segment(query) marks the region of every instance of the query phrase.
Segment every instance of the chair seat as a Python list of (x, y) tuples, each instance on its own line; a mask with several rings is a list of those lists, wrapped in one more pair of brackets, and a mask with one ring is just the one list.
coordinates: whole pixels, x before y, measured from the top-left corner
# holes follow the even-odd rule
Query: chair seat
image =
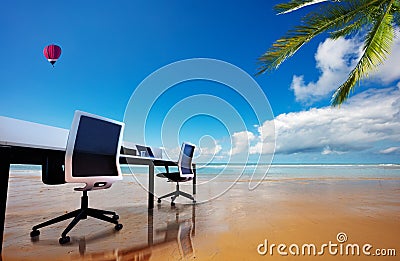
[(178, 172), (170, 172), (168, 173), (160, 173), (156, 175), (157, 177), (166, 178), (167, 178), (172, 181), (177, 182), (183, 182), (190, 181), (194, 178), (190, 177), (180, 177), (180, 173)]

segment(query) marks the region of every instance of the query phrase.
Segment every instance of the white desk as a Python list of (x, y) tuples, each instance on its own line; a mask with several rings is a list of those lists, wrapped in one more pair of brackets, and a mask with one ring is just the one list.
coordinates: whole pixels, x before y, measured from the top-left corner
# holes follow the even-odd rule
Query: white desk
[(40, 124), (18, 120), (0, 116), (0, 257), (2, 247), (7, 196), (9, 177), (10, 164), (33, 164), (42, 165), (42, 171), (46, 165), (50, 162), (62, 162), (65, 155), (65, 150), (69, 131), (65, 129), (57, 128)]
[[(2, 248), (4, 225), (9, 177), (10, 164), (33, 164), (42, 166), (42, 176), (45, 172), (51, 177), (45, 177), (52, 179), (51, 175), (53, 170), (59, 174), (61, 167), (64, 163), (65, 151), (69, 130), (0, 116), (0, 257)], [(126, 155), (121, 155), (120, 160), (120, 164), (144, 165), (149, 167), (149, 174), (148, 209), (154, 208), (154, 166), (172, 166), (177, 164), (173, 161), (154, 158), (144, 158), (136, 156)], [(196, 175), (193, 181), (193, 194), (196, 194)], [(59, 176), (54, 182), (60, 182)], [(194, 173), (196, 174), (195, 164), (194, 165)]]
[(65, 151), (66, 146), (69, 132), (69, 130), (35, 123), (0, 116), (0, 146), (9, 146), (30, 147), (34, 148), (43, 149), (58, 150)]
[[(148, 208), (151, 209), (154, 207), (154, 170), (155, 166), (167, 167), (170, 166), (177, 166), (177, 162), (165, 159), (144, 157), (120, 154), (120, 164), (137, 165), (141, 165), (148, 166), (149, 170), (148, 190)], [(196, 194), (196, 163), (192, 163), (193, 167), (194, 177), (192, 181), (193, 183), (193, 194)]]

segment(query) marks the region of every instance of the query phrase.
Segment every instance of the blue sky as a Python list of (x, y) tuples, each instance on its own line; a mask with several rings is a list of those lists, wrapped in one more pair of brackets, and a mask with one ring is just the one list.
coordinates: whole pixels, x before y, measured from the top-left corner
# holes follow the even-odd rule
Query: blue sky
[[(77, 109), (123, 121), (126, 107), (133, 92), (142, 81), (159, 68), (184, 59), (207, 58), (222, 60), (240, 68), (252, 76), (256, 73), (258, 57), (277, 39), (300, 20), (301, 15), (310, 9), (289, 14), (277, 16), (271, 8), (280, 1), (76, 1), (7, 1), (0, 10), (0, 91), (0, 115), (66, 128), (70, 128), (73, 112)], [(333, 44), (323, 35), (313, 40), (277, 70), (254, 78), (267, 97), (276, 118), (275, 127), (277, 133), (275, 163), (400, 163), (399, 89), (400, 69), (396, 62), (388, 62), (387, 68), (376, 73), (370, 80), (362, 82), (349, 101), (339, 110), (329, 108), (329, 101), (335, 86), (344, 79), (353, 61), (350, 54), (357, 54), (360, 44), (357, 39), (340, 39), (340, 43)], [(146, 131), (150, 145), (161, 146), (159, 137), (152, 137), (160, 132), (162, 119), (179, 100), (194, 94), (209, 94), (222, 99), (234, 106), (244, 120), (246, 129), (234, 128), (229, 132), (224, 124), (228, 119), (218, 119), (205, 115), (199, 115), (184, 122), (177, 122), (178, 134), (164, 134), (178, 136), (177, 141), (188, 140), (196, 144), (203, 143), (203, 154), (212, 154), (216, 160), (224, 161), (234, 150), (238, 153), (249, 152), (256, 154), (264, 140), (262, 129), (270, 123), (266, 118), (259, 125), (255, 121), (250, 107), (223, 85), (214, 82), (195, 81), (183, 83), (172, 88), (153, 105)], [(62, 55), (53, 69), (44, 57), (42, 51), (45, 46), (52, 43), (62, 46)], [(400, 45), (396, 41), (392, 61), (399, 56)], [(242, 137), (250, 141), (250, 147), (242, 147)]]

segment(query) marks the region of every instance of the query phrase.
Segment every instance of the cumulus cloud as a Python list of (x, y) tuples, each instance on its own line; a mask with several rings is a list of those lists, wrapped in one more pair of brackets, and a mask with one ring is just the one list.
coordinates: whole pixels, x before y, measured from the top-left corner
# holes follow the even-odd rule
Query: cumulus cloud
[(336, 151), (331, 148), (330, 146), (326, 146), (321, 153), (322, 155), (337, 154), (341, 154), (346, 153), (341, 151)]
[(240, 132), (236, 132), (232, 134), (232, 148), (230, 152), (230, 155), (233, 155), (248, 151), (250, 146), (251, 140), (252, 142), (255, 138), (255, 136), (252, 132), (248, 131), (242, 131)]
[(200, 147), (200, 151), (201, 155), (211, 155), (213, 156), (217, 154), (222, 151), (222, 146), (219, 144), (215, 144), (214, 146), (210, 147)]
[(212, 139), (213, 143), (206, 142), (202, 142), (202, 140), (195, 151), (195, 155), (194, 157), (197, 162), (199, 162), (208, 163), (216, 159), (223, 159), (226, 157), (225, 156), (222, 152), (222, 147), (217, 141), (213, 140)]
[[(362, 54), (362, 43), (356, 38), (349, 39), (339, 38), (337, 40), (327, 39), (323, 42), (319, 44), (315, 57), (316, 63), (316, 68), (320, 71), (320, 75), (317, 81), (313, 81), (306, 83), (304, 79), (304, 75), (294, 75), (291, 84), (291, 88), (294, 92), (297, 101), (309, 104), (315, 101), (325, 98), (330, 97), (337, 88), (347, 79), (348, 75), (359, 60)], [(400, 38), (395, 38), (392, 48), (391, 53), (386, 61), (381, 65), (366, 79), (367, 81), (378, 82), (385, 85), (389, 84), (396, 80), (400, 79), (400, 49)]]
[(371, 80), (380, 82), (384, 84), (388, 84), (396, 80), (400, 79), (400, 62), (399, 64), (400, 56), (400, 38), (395, 38), (392, 48), (391, 52), (386, 61), (380, 66), (378, 68), (377, 72), (373, 73), (370, 78), (371, 78)]
[(360, 47), (360, 43), (353, 39), (348, 39), (340, 38), (336, 40), (327, 39), (319, 45), (315, 55), (316, 65), (317, 68), (320, 72), (320, 78), (315, 82), (305, 83), (303, 75), (298, 76), (294, 74), (291, 86), (291, 88), (294, 92), (297, 101), (304, 102), (310, 102), (325, 98), (328, 94), (330, 95), (346, 78), (351, 69), (358, 60), (361, 52)]
[[(304, 111), (280, 114), (272, 121), (265, 121), (256, 134), (246, 131), (233, 134), (232, 138), (234, 146), (232, 152), (238, 153), (242, 152), (257, 153), (272, 153), (274, 141), (272, 137), (275, 123), (276, 141), (276, 153), (288, 154), (306, 152), (317, 152), (325, 155), (332, 154), (341, 154), (353, 151), (360, 151), (376, 147), (377, 142), (383, 141), (400, 142), (400, 90), (396, 87), (383, 89), (370, 89), (353, 97), (348, 103), (339, 108), (326, 107), (322, 108), (314, 108)], [(394, 147), (386, 150), (382, 150), (381, 153), (392, 153), (399, 148)], [(253, 142), (252, 146), (248, 147), (249, 141)]]

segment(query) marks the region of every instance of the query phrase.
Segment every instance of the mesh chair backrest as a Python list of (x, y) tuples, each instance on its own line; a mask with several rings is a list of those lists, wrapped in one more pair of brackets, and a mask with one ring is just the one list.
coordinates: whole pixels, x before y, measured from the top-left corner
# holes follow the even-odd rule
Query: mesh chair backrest
[(178, 164), (180, 175), (182, 177), (194, 177), (194, 174), (192, 168), (192, 160), (194, 152), (195, 146), (191, 144), (187, 143), (183, 143), (181, 150), (179, 159)]

